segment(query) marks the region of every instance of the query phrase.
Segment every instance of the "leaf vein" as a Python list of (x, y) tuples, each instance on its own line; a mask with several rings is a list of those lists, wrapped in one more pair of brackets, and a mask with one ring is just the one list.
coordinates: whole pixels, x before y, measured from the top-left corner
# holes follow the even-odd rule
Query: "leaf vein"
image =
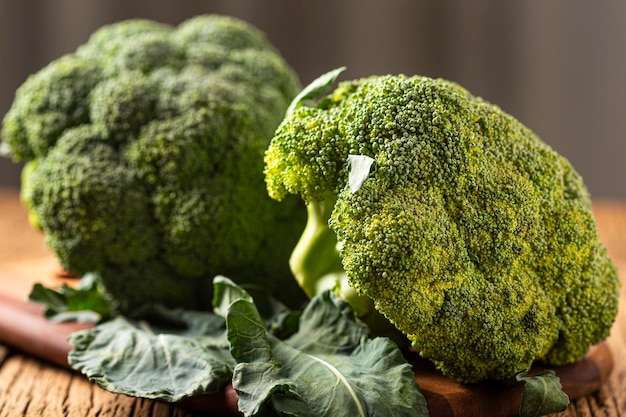
[(336, 367), (320, 358), (310, 355), (306, 355), (314, 360), (322, 364), (328, 368), (338, 379), (345, 386), (353, 400), (356, 405), (358, 411), (358, 415), (362, 417), (367, 417), (366, 413), (360, 398), (358, 394), (347, 379), (345, 377)]

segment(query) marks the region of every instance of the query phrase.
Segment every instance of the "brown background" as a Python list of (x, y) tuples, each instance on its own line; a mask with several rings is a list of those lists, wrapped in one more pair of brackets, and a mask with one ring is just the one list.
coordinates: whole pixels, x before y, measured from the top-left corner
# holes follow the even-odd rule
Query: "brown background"
[[(0, 0), (0, 116), (4, 115), (11, 103), (14, 91), (28, 75), (64, 53), (71, 52), (101, 25), (131, 17), (142, 17), (175, 24), (196, 14), (219, 13), (240, 17), (260, 28), (297, 71), (304, 84), (326, 70), (343, 65), (348, 66), (347, 78), (386, 73), (420, 74), (454, 80), (517, 117), (572, 162), (585, 179), (594, 198), (626, 198), (626, 81), (626, 2), (619, 0), (592, 1), (576, 0), (525, 1), (477, 0), (378, 0), (224, 0), (220, 1), (156, 0)], [(19, 166), (0, 156), (0, 186), (18, 186)]]

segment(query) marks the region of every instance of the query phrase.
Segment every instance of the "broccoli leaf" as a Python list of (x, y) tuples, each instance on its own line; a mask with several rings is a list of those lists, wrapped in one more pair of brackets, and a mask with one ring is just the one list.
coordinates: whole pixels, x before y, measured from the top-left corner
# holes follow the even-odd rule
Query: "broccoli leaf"
[(314, 298), (301, 313), (290, 311), (271, 297), (256, 290), (239, 287), (227, 278), (217, 277), (214, 281), (214, 313), (166, 309), (158, 306), (142, 310), (134, 321), (121, 316), (89, 329), (72, 334), (69, 341), (74, 347), (68, 358), (69, 364), (108, 391), (134, 396), (174, 402), (195, 395), (215, 393), (231, 381), (239, 397), (239, 409), (247, 416), (292, 415), (309, 416), (359, 415), (427, 416), (426, 403), (417, 386), (411, 367), (393, 342), (386, 338), (368, 339), (368, 327), (357, 319), (348, 303), (328, 291)]
[(55, 289), (48, 288), (39, 283), (34, 285), (29, 296), (29, 300), (45, 306), (45, 315), (48, 319), (58, 322), (70, 321), (96, 323), (110, 316), (113, 312), (113, 307), (103, 295), (99, 288), (97, 280), (94, 275), (88, 274), (80, 280), (79, 285), (75, 288), (65, 284)]
[(522, 395), (522, 401), (520, 411), (520, 417), (535, 417), (564, 411), (569, 404), (569, 398), (562, 390), (562, 386), (560, 380), (552, 370), (546, 370), (534, 376), (530, 376), (525, 373), (516, 374), (516, 380), (525, 383), (525, 390)]
[[(280, 340), (268, 332), (254, 304), (245, 294), (239, 299), (216, 300), (218, 304), (226, 308), (227, 332), (232, 354), (237, 362), (233, 377), (233, 385), (239, 397), (239, 409), (246, 416), (256, 416), (273, 411), (281, 415), (320, 416), (352, 415), (357, 416), (384, 415), (409, 416), (428, 416), (425, 399), (419, 391), (411, 368), (393, 342), (386, 338), (368, 339), (366, 326), (355, 318), (348, 305), (330, 292), (326, 291), (313, 299), (302, 313), (299, 330), (286, 340)], [(234, 285), (222, 280), (221, 285)], [(226, 293), (232, 296), (233, 290)]]
[(222, 276), (216, 276), (213, 281), (214, 286), (213, 301), (213, 312), (217, 315), (225, 319), (228, 312), (228, 308), (229, 304), (242, 298), (254, 303), (264, 321), (266, 328), (274, 335), (282, 339), (287, 338), (297, 331), (299, 323), (300, 311), (291, 310), (276, 298), (262, 289), (252, 285), (239, 286), (234, 283), (229, 278)]
[(305, 102), (313, 99), (330, 91), (334, 83), (338, 77), (347, 67), (341, 67), (323, 74), (309, 84), (294, 98), (286, 112), (286, 115), (292, 114), (294, 110), (299, 107)]
[(348, 155), (349, 176), (348, 179), (349, 186), (352, 193), (357, 192), (368, 177), (370, 172), (370, 169), (375, 159), (365, 155)]
[(112, 392), (135, 396), (174, 402), (193, 395), (214, 393), (230, 381), (235, 362), (229, 354), (224, 329), (224, 320), (210, 313), (158, 309), (150, 312), (151, 322), (133, 321), (121, 316), (99, 325), (92, 329), (76, 332), (69, 337), (74, 349), (68, 356), (68, 361), (73, 368), (80, 371), (101, 387)]
[[(136, 321), (121, 316), (90, 329), (71, 334), (70, 341), (74, 348), (68, 358), (69, 364), (106, 390), (129, 395), (174, 402), (194, 395), (215, 393), (230, 381), (235, 362), (229, 350), (224, 318), (219, 316), (220, 307), (216, 304), (215, 313), (184, 310), (172, 310), (159, 306), (146, 306), (135, 312)], [(272, 334), (289, 336), (297, 330), (298, 313), (290, 311), (282, 304), (265, 292), (251, 287), (265, 324)], [(242, 287), (215, 285), (221, 301), (226, 304), (227, 300), (245, 297), (252, 303), (252, 297)], [(45, 289), (39, 296), (48, 300), (49, 304), (63, 306), (63, 301), (58, 293)], [(222, 278), (217, 277), (214, 282), (219, 283)]]
[(241, 287), (235, 284), (228, 278), (221, 276), (216, 276), (213, 281), (214, 286), (213, 307), (213, 311), (218, 315), (225, 318), (228, 313), (228, 308), (230, 304), (240, 299), (244, 299), (252, 303), (253, 299), (249, 293)]

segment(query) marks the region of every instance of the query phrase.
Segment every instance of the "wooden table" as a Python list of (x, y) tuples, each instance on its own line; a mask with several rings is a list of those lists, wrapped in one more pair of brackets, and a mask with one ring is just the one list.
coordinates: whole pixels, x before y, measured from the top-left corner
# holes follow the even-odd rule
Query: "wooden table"
[[(0, 344), (0, 417), (18, 417), (22, 416), (43, 417), (69, 416), (82, 417), (126, 417), (135, 416), (192, 417), (196, 415), (178, 407), (152, 401), (111, 394), (97, 387), (78, 374)], [(45, 270), (53, 270), (56, 264), (53, 258), (43, 243), (42, 237), (28, 225), (26, 214), (20, 204), (16, 190), (0, 190), (0, 270), (11, 276), (31, 276)], [(626, 287), (622, 292), (620, 313), (608, 342), (614, 357), (615, 367), (607, 383), (598, 392), (574, 401), (562, 416), (626, 416)], [(601, 238), (621, 272), (622, 282), (626, 282), (626, 202), (596, 201), (594, 207)], [(0, 279), (0, 292), (25, 299), (31, 287), (20, 282), (4, 282)], [(50, 277), (42, 275), (40, 281), (46, 282)]]

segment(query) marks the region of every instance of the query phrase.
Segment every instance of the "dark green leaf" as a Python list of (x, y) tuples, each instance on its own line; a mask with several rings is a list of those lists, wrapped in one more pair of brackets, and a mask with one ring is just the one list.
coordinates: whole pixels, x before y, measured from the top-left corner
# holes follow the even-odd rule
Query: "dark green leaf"
[(61, 292), (45, 287), (41, 283), (36, 283), (33, 287), (29, 296), (29, 300), (36, 303), (46, 306), (48, 310), (55, 311), (62, 311), (66, 309), (67, 305), (65, 297)]
[(415, 382), (412, 370), (395, 344), (388, 339), (380, 338), (372, 340), (366, 339), (368, 328), (356, 320), (347, 305), (328, 291), (312, 300), (302, 315), (298, 332), (284, 342), (267, 333), (261, 317), (253, 304), (244, 297), (229, 304), (226, 321), (231, 350), (238, 363), (233, 374), (233, 385), (239, 396), (239, 409), (247, 416), (257, 416), (269, 405), (280, 415), (309, 416), (336, 416), (340, 415), (361, 416), (383, 415), (406, 416), (427, 416), (426, 403)]
[(50, 320), (57, 321), (97, 322), (112, 315), (113, 310), (112, 306), (100, 290), (97, 280), (93, 275), (89, 274), (80, 280), (76, 288), (64, 284), (56, 289), (47, 288), (38, 283), (34, 285), (28, 298), (33, 302), (41, 304), (46, 307), (45, 314)]
[(214, 286), (213, 309), (216, 314), (225, 317), (228, 307), (231, 303), (240, 299), (244, 299), (253, 302), (263, 320), (264, 324), (272, 334), (282, 339), (290, 336), (295, 333), (298, 327), (300, 311), (292, 311), (281, 302), (263, 289), (256, 286), (240, 286), (236, 284), (228, 278), (221, 276), (214, 277)]
[(369, 328), (362, 322), (356, 318), (348, 303), (340, 298), (330, 291), (326, 291), (313, 298), (303, 312), (300, 321), (299, 331), (285, 341), (296, 349), (311, 353), (329, 354), (342, 353), (351, 353), (369, 333)]
[(330, 91), (334, 83), (338, 77), (346, 68), (344, 67), (340, 67), (321, 75), (304, 88), (294, 99), (287, 110), (286, 114), (289, 115), (297, 108), (303, 104), (304, 102), (315, 98)]
[(195, 339), (199, 341), (204, 345), (219, 347), (227, 349), (229, 345), (226, 336), (225, 322), (223, 318), (211, 313), (204, 311), (197, 311), (178, 309), (170, 309), (157, 305), (153, 305), (137, 313), (135, 319), (140, 320), (143, 329), (155, 334), (172, 334)]
[(237, 285), (230, 279), (222, 276), (216, 276), (213, 281), (214, 286), (213, 305), (213, 311), (218, 315), (225, 318), (228, 310), (231, 303), (241, 299), (245, 299), (252, 302), (252, 297), (241, 287)]
[(313, 355), (291, 348), (287, 343), (277, 343), (274, 349), (283, 366), (281, 373), (291, 379), (290, 392), (286, 395), (279, 395), (272, 398), (273, 407), (280, 412), (298, 416), (335, 416), (339, 415), (362, 416), (428, 416), (426, 401), (419, 391), (414, 379), (414, 374), (395, 344), (386, 338), (377, 338), (372, 340), (366, 339), (349, 355), (338, 354), (330, 355)]
[(262, 320), (253, 303), (241, 298), (230, 305), (227, 320), (228, 338), (231, 344), (231, 353), (238, 364), (235, 368), (232, 383), (239, 397), (238, 404), (239, 409), (246, 416), (255, 416), (264, 408), (264, 403), (273, 393), (287, 390), (288, 382), (273, 370), (282, 366), (273, 353), (271, 345)]
[(252, 298), (256, 307), (264, 322), (269, 332), (279, 338), (284, 339), (290, 336), (296, 332), (298, 328), (301, 311), (297, 311), (291, 310), (284, 304), (265, 290), (257, 286), (245, 285), (243, 287)]
[(268, 332), (279, 339), (285, 339), (290, 337), (298, 331), (301, 314), (301, 311), (290, 311), (281, 313), (274, 317), (275, 318), (268, 323)]
[(525, 389), (522, 395), (522, 401), (520, 411), (520, 417), (535, 417), (564, 411), (569, 404), (569, 397), (563, 392), (560, 380), (552, 370), (546, 370), (534, 376), (528, 376), (526, 372), (516, 375), (516, 380), (525, 383)]
[(132, 322), (122, 317), (101, 324), (92, 329), (71, 334), (70, 342), (75, 349), (69, 353), (68, 361), (73, 368), (79, 370), (101, 387), (109, 391), (128, 395), (167, 401), (178, 401), (189, 396), (216, 392), (230, 381), (235, 363), (229, 352), (224, 330), (224, 320), (210, 313), (161, 310), (157, 315), (154, 328), (147, 322)]

